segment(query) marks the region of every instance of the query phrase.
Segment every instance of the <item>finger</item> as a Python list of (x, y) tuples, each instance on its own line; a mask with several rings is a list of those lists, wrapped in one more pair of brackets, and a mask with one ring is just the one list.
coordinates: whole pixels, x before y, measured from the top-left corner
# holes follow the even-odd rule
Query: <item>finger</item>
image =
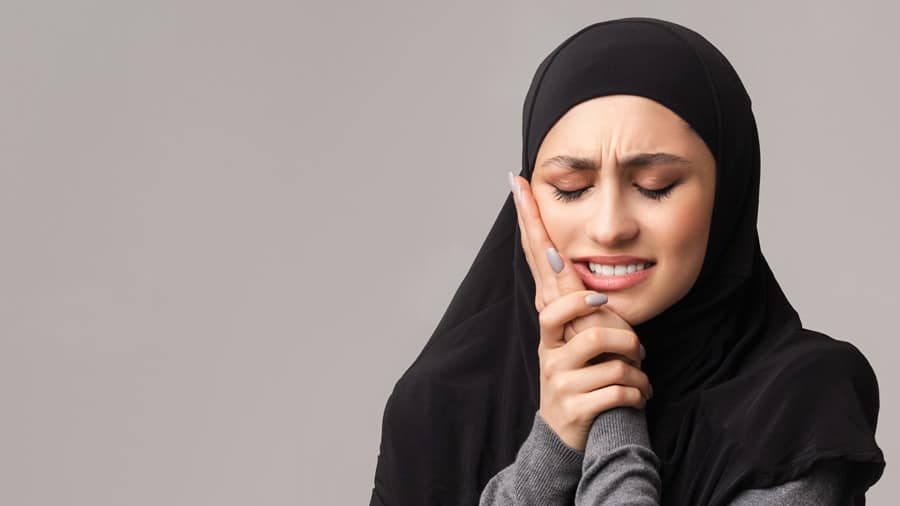
[(542, 288), (535, 295), (543, 301), (544, 305), (557, 298), (559, 294), (556, 288), (556, 275), (547, 257), (547, 249), (553, 247), (548, 237), (535, 202), (530, 193), (525, 190), (527, 181), (524, 177), (515, 176), (514, 181), (519, 190), (515, 192), (519, 200), (517, 209), (522, 220), (522, 227), (528, 240), (522, 247), (530, 251), (531, 257), (535, 260), (534, 265), (537, 270), (535, 278), (535, 287), (539, 286)]
[(587, 290), (583, 290), (561, 296), (544, 307), (538, 316), (541, 335), (541, 344), (544, 348), (553, 349), (564, 345), (564, 327), (568, 322), (577, 317), (589, 314), (597, 309), (607, 302), (608, 298), (603, 294)]
[(630, 364), (620, 360), (612, 360), (576, 370), (584, 372), (586, 391), (599, 389), (614, 385), (628, 386), (638, 388), (646, 399), (652, 398), (652, 388), (646, 373)]
[(638, 364), (642, 361), (641, 352), (642, 345), (637, 335), (632, 331), (616, 328), (593, 326), (578, 333), (570, 340), (565, 345), (568, 366), (575, 367), (581, 367), (592, 359), (603, 353), (612, 353), (627, 358), (630, 363)]
[(603, 362), (610, 360), (621, 360), (626, 362), (636, 367), (641, 368), (641, 362), (632, 359), (624, 355), (617, 354), (613, 353), (605, 352), (588, 360), (587, 364), (591, 365)]
[(612, 385), (585, 393), (577, 397), (578, 409), (590, 413), (598, 414), (616, 407), (633, 407), (637, 409), (645, 409), (647, 400), (640, 389), (631, 386), (617, 385)]
[[(552, 243), (542, 221), (538, 207), (532, 193), (528, 180), (517, 176), (515, 180), (520, 185), (520, 206), (522, 217), (534, 255), (547, 256), (550, 248), (555, 252), (555, 260), (547, 259), (541, 266), (540, 273), (543, 283), (552, 283), (556, 296), (585, 289), (584, 283), (574, 267), (573, 263), (558, 252)], [(558, 272), (552, 265), (563, 266)]]
[(551, 381), (555, 382), (555, 388), (559, 391), (577, 393), (584, 393), (614, 385), (620, 385), (638, 388), (647, 399), (652, 398), (652, 389), (647, 375), (639, 369), (621, 360), (613, 360), (590, 366), (557, 372)]
[(538, 312), (542, 311), (544, 306), (543, 302), (541, 280), (540, 274), (537, 270), (535, 261), (528, 240), (527, 230), (522, 219), (519, 203), (520, 197), (519, 198), (520, 190), (511, 171), (508, 174), (514, 203), (516, 210), (516, 214), (520, 235), (521, 245), (535, 285), (535, 307)]
[[(520, 233), (521, 245), (535, 285), (535, 307), (538, 312), (542, 311), (544, 306), (543, 298), (542, 294), (541, 277), (536, 267), (536, 263), (534, 259), (528, 238), (527, 232), (520, 212), (517, 194), (519, 193), (514, 185), (513, 188), (514, 201), (516, 208), (516, 215)], [(510, 171), (510, 181), (514, 180)]]

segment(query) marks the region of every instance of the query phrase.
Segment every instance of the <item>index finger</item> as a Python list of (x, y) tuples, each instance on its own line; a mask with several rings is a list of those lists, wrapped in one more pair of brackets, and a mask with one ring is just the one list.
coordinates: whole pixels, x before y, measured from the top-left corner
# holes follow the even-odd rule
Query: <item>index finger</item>
[(574, 319), (591, 314), (608, 301), (608, 296), (593, 291), (583, 290), (562, 295), (550, 303), (540, 312), (538, 317), (541, 337), (539, 343), (540, 348), (549, 349), (560, 347), (566, 344), (564, 337), (564, 327)]
[[(572, 262), (559, 253), (555, 248), (546, 231), (528, 181), (520, 176), (514, 176), (519, 189), (517, 193), (523, 223), (526, 228), (529, 241), (531, 245), (533, 258), (541, 259), (537, 262), (542, 284), (547, 283), (549, 287), (555, 287), (557, 292), (556, 297), (577, 291), (586, 289), (582, 280), (575, 270)], [(549, 258), (555, 254), (556, 259), (552, 260)], [(556, 263), (555, 268), (550, 262)], [(559, 273), (556, 269), (561, 266)]]

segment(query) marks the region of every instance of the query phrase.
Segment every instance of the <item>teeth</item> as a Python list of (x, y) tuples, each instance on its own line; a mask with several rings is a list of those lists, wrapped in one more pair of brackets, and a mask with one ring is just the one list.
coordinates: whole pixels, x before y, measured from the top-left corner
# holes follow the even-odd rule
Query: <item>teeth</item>
[(589, 269), (595, 274), (603, 276), (617, 276), (631, 273), (642, 270), (651, 264), (638, 263), (640, 264), (617, 265), (615, 266), (609, 265), (605, 265), (588, 262)]

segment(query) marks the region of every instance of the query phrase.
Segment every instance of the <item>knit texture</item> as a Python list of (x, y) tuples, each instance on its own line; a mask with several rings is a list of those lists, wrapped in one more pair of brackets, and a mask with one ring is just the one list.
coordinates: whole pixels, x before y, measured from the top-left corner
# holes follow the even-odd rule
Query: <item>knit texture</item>
[[(628, 407), (616, 407), (600, 413), (595, 419), (590, 431), (584, 453), (566, 445), (536, 411), (531, 432), (521, 446), (513, 463), (503, 469), (488, 482), (480, 497), (479, 506), (537, 505), (552, 506), (591, 505), (659, 505), (661, 483), (658, 471), (660, 461), (651, 448), (644, 411)], [(846, 503), (842, 468), (836, 463), (823, 462), (799, 479), (769, 488), (745, 490), (731, 502), (732, 506), (791, 505), (804, 506), (838, 506)]]

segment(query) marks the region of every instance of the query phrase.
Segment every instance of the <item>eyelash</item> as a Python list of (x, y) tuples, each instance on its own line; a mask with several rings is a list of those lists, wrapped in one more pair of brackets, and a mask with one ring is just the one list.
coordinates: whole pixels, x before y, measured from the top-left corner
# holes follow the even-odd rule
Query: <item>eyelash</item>
[[(678, 183), (677, 181), (664, 188), (656, 190), (645, 189), (637, 185), (634, 185), (639, 192), (646, 197), (653, 200), (660, 201), (670, 196), (671, 191)], [(578, 190), (570, 191), (564, 191), (554, 187), (555, 199), (568, 202), (576, 200), (590, 187), (586, 187)]]

